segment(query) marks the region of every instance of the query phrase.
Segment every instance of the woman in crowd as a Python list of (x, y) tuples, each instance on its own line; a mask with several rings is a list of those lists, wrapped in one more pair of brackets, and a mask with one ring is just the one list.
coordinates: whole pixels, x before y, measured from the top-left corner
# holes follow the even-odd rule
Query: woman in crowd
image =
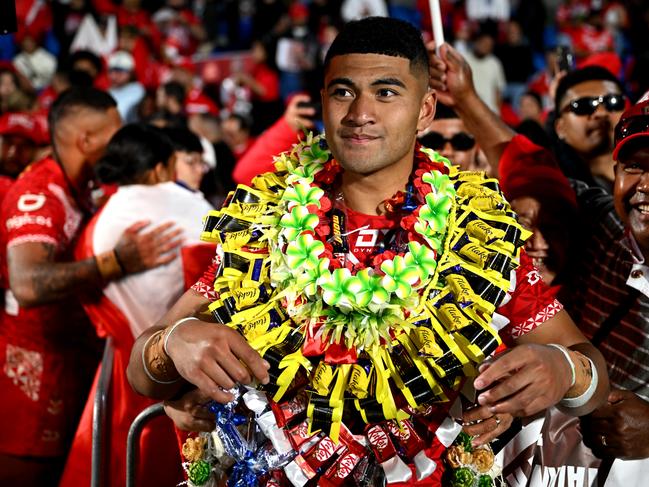
[[(201, 271), (209, 262), (215, 249), (200, 243), (201, 219), (211, 208), (200, 192), (191, 192), (175, 183), (175, 159), (173, 142), (159, 129), (142, 124), (130, 124), (118, 131), (110, 141), (106, 153), (95, 168), (101, 182), (117, 184), (118, 188), (103, 208), (91, 221), (81, 237), (76, 253), (78, 259), (96, 255), (114, 247), (117, 237), (127, 228), (142, 218), (162, 222), (172, 221), (183, 230), (183, 244), (179, 256), (170, 263), (143, 273), (112, 282), (105, 287), (102, 294), (83, 304), (100, 336), (112, 337), (115, 350), (109, 406), (110, 415), (106, 425), (109, 441), (103, 448), (111, 451), (107, 485), (122, 486), (125, 482), (126, 437), (130, 425), (139, 412), (154, 402), (135, 394), (126, 382), (125, 369), (134, 338), (157, 321), (186, 289), (185, 283), (194, 283)], [(165, 418), (158, 418), (146, 427), (141, 438), (140, 447), (142, 461), (138, 468), (138, 485), (175, 485), (174, 479), (180, 478), (178, 453), (171, 423)], [(95, 393), (94, 388), (88, 400), (65, 470), (62, 486), (88, 485), (90, 477), (92, 407)], [(119, 273), (119, 261), (107, 264), (116, 266)]]

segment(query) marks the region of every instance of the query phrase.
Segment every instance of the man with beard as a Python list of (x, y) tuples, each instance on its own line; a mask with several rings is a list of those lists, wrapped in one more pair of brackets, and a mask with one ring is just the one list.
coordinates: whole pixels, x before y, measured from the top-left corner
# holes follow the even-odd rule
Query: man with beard
[(612, 155), (613, 145), (613, 129), (619, 120), (626, 103), (621, 82), (606, 69), (596, 66), (591, 66), (568, 73), (557, 85), (555, 100), (555, 112), (556, 118), (554, 126), (559, 141), (558, 154), (562, 168), (568, 177), (583, 181), (590, 186), (601, 186), (611, 194), (615, 175)]

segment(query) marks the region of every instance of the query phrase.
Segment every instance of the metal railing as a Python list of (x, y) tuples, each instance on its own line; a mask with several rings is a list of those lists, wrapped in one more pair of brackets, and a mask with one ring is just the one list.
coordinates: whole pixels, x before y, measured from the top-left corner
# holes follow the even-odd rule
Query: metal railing
[(104, 487), (105, 483), (106, 454), (105, 441), (106, 420), (112, 375), (114, 352), (112, 338), (107, 337), (101, 364), (101, 372), (97, 384), (93, 407), (92, 434), (91, 487)]
[(134, 420), (131, 425), (128, 434), (127, 440), (126, 463), (126, 487), (135, 487), (137, 466), (139, 453), (139, 440), (143, 429), (150, 420), (160, 416), (164, 415), (163, 403), (161, 402), (152, 405), (143, 410)]

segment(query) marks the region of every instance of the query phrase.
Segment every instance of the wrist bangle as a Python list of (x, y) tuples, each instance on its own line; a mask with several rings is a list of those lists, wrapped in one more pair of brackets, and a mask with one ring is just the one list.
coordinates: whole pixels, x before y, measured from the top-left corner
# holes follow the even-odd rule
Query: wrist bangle
[[(157, 344), (165, 331), (166, 330), (161, 330), (149, 336), (142, 349), (142, 361), (144, 372), (150, 380), (158, 384), (172, 384), (180, 380), (180, 376), (175, 369), (173, 362), (168, 355), (157, 354), (152, 361), (155, 369), (159, 372), (162, 378), (156, 377), (150, 370), (148, 366), (147, 353), (150, 343), (153, 338), (157, 338)], [(171, 368), (177, 376), (174, 379), (168, 380), (167, 379), (172, 372)]]
[(168, 343), (169, 338), (176, 328), (182, 324), (192, 320), (201, 321), (195, 317), (187, 317), (177, 321), (176, 323), (169, 328), (165, 330), (165, 334), (163, 344), (163, 349), (166, 355), (170, 356), (167, 349)]
[(123, 270), (117, 258), (114, 250), (110, 250), (94, 256), (95, 261), (99, 272), (103, 280), (107, 282), (118, 278), (123, 275)]
[(584, 406), (592, 397), (595, 393), (598, 383), (598, 375), (597, 370), (594, 364), (590, 358), (586, 357), (590, 364), (592, 377), (589, 386), (584, 393), (579, 396), (572, 398), (565, 398), (560, 401), (559, 404), (567, 408), (576, 408)]
[(568, 362), (571, 369), (572, 378), (571, 380), (570, 387), (574, 387), (576, 380), (576, 374), (575, 365), (566, 347), (562, 345), (556, 344), (548, 344), (548, 346), (555, 348), (562, 352)]

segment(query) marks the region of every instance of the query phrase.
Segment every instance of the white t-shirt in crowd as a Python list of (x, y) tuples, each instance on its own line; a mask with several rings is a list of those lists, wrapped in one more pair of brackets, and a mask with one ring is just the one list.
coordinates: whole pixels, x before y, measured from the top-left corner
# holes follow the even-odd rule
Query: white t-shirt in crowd
[(506, 84), (506, 80), (502, 64), (498, 58), (491, 54), (481, 58), (476, 57), (471, 51), (465, 54), (466, 59), (472, 70), (474, 83), (478, 94), (483, 101), (489, 106), (489, 108), (498, 114), (500, 109), (498, 102), (498, 97), (501, 96)]
[[(168, 222), (173, 222), (183, 230), (184, 246), (200, 244), (199, 238), (202, 227), (202, 218), (213, 208), (200, 192), (193, 192), (173, 182), (167, 182), (154, 185), (130, 185), (119, 187), (117, 192), (111, 197), (102, 210), (95, 225), (92, 241), (94, 255), (113, 249), (125, 229), (138, 221), (149, 220), (153, 223), (142, 231), (149, 231), (157, 225)], [(104, 289), (104, 293), (112, 303), (118, 307), (128, 320), (134, 336), (138, 336), (157, 321), (177, 301), (184, 291), (184, 280), (182, 260), (179, 256), (168, 264), (112, 282)]]

